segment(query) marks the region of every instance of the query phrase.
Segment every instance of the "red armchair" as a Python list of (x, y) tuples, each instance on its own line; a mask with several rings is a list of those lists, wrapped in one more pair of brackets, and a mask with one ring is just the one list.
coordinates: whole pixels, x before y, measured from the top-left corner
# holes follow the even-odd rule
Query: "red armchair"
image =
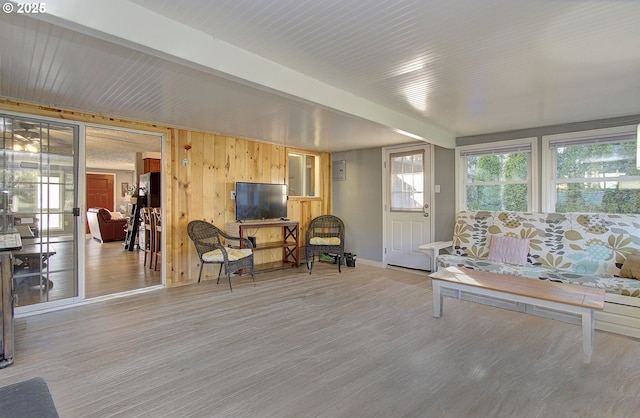
[(125, 240), (127, 228), (128, 219), (124, 218), (118, 219), (112, 219), (111, 212), (104, 208), (89, 208), (87, 212), (87, 218), (91, 235), (95, 239), (101, 242), (117, 241), (121, 241)]

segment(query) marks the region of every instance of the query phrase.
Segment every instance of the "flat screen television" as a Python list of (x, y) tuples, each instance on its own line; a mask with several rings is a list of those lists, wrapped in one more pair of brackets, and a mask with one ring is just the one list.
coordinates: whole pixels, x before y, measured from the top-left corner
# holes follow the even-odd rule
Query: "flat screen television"
[(236, 207), (236, 218), (238, 221), (286, 218), (287, 214), (287, 184), (281, 184), (255, 183), (243, 182), (237, 182), (235, 203)]

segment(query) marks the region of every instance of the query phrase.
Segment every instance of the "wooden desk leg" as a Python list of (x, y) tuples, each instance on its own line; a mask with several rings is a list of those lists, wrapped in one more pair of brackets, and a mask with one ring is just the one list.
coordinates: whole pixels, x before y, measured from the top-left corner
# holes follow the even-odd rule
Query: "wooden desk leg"
[(442, 317), (442, 311), (443, 297), (442, 297), (440, 284), (437, 280), (432, 280), (433, 305), (433, 316), (437, 318)]
[(2, 309), (2, 316), (0, 324), (3, 328), (2, 352), (0, 352), (0, 369), (12, 364), (13, 362), (14, 348), (13, 311), (14, 307), (12, 277), (12, 257), (10, 252), (2, 252), (0, 255), (1, 264), (0, 277), (0, 294)]
[(582, 313), (582, 320), (583, 342), (583, 347), (584, 363), (590, 363), (592, 355), (593, 349), (594, 318), (594, 311), (591, 309), (584, 309)]

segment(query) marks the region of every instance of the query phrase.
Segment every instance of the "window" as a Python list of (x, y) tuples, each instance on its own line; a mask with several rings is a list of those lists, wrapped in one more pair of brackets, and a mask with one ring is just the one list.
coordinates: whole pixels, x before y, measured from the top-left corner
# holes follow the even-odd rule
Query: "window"
[(42, 230), (52, 229), (61, 230), (62, 216), (61, 212), (62, 210), (61, 204), (62, 198), (62, 185), (59, 176), (52, 176), (48, 177), (41, 177), (40, 182), (41, 186), (38, 189), (38, 208), (40, 212), (44, 214), (42, 221)]
[(459, 166), (457, 172), (459, 189), (458, 200), (459, 210), (485, 210), (530, 211), (537, 208), (535, 189), (536, 167), (536, 154), (537, 142), (535, 137), (525, 139), (458, 147), (456, 151), (457, 156), (456, 161)]
[(424, 150), (414, 152), (390, 154), (390, 181), (391, 187), (390, 191), (391, 211), (419, 212), (423, 212), (424, 196)]
[(543, 192), (545, 208), (549, 211), (566, 212), (640, 213), (640, 171), (636, 166), (636, 126), (594, 130), (575, 133), (543, 137), (543, 159), (547, 167), (543, 170)]
[(310, 196), (308, 197), (320, 196), (320, 157), (316, 155), (308, 154), (297, 152), (288, 152), (288, 192), (289, 196)]

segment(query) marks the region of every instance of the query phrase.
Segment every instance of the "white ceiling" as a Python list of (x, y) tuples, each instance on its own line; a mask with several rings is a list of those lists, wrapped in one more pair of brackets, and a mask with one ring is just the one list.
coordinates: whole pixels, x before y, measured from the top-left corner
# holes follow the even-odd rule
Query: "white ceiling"
[(396, 2), (381, 0), (227, 0), (48, 0), (46, 15), (0, 14), (0, 95), (39, 103), (269, 141), (307, 149), (337, 151), (403, 143), (414, 140), (397, 132), (405, 131), (441, 146), (454, 147), (454, 137), (572, 122), (640, 114), (640, 1), (622, 0), (407, 0)]
[(161, 158), (161, 137), (157, 135), (147, 135), (136, 132), (93, 127), (86, 128), (86, 166), (95, 170), (102, 169), (110, 171), (114, 170), (135, 171), (136, 167), (136, 163), (139, 158)]

